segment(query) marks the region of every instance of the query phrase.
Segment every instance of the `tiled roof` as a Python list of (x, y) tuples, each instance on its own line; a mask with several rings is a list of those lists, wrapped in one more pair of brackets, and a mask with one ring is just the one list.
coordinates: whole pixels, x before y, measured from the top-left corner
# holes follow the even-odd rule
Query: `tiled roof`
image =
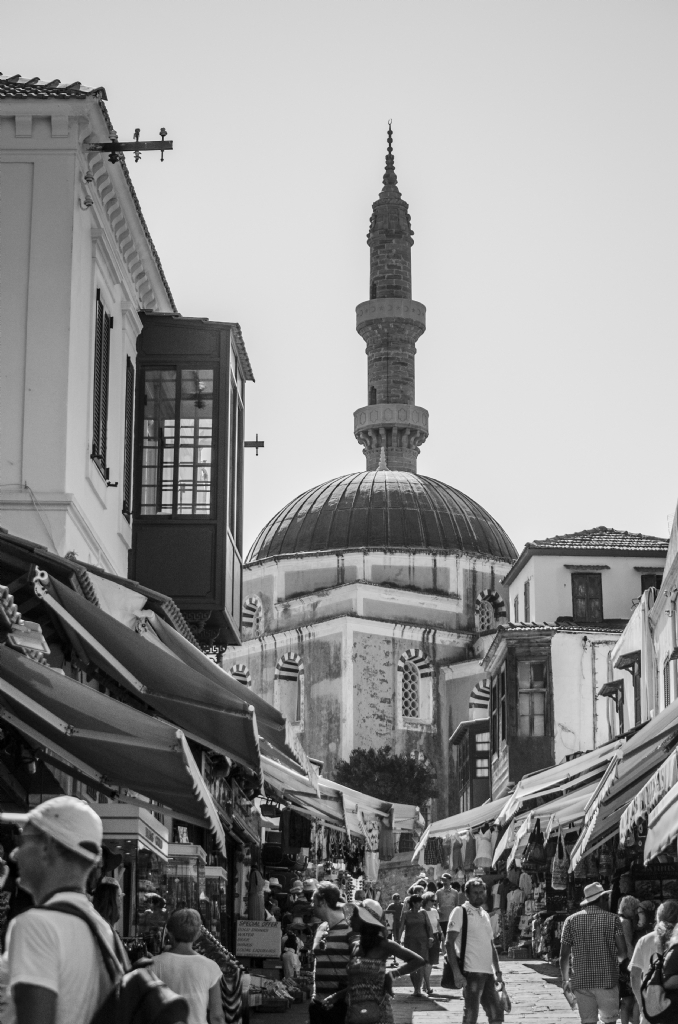
[[(100, 108), (110, 133), (115, 131), (103, 101), (108, 99), (104, 87), (88, 87), (77, 81), (63, 84), (57, 79), (47, 82), (37, 78), (27, 79), (18, 75), (8, 76), (0, 74), (0, 98), (70, 98), (83, 99), (91, 96), (99, 101)], [(178, 312), (159, 257), (146, 222), (126, 164), (124, 154), (119, 154), (118, 161), (134, 204), (147, 241), (174, 312)]]
[(529, 635), (552, 636), (556, 633), (583, 633), (587, 635), (592, 633), (621, 634), (626, 623), (614, 620), (606, 624), (605, 622), (598, 624), (571, 623), (559, 621), (554, 623), (523, 622), (501, 624), (496, 628), (495, 635), (488, 649), (482, 657), (482, 664), (486, 666), (491, 662), (500, 646), (502, 640), (517, 635)]
[(668, 549), (668, 538), (664, 538), (618, 530), (604, 526), (600, 526), (570, 534), (555, 536), (527, 543), (514, 564), (502, 582), (506, 585), (512, 583), (532, 556), (540, 554), (575, 554), (590, 555), (595, 554), (611, 556), (618, 555), (624, 556), (665, 557)]
[(26, 79), (19, 75), (7, 76), (0, 74), (0, 98), (57, 98), (67, 96), (78, 98), (83, 98), (87, 96), (93, 96), (104, 101), (107, 97), (104, 87), (95, 87), (83, 86), (81, 82), (63, 83), (58, 79), (47, 82), (36, 78)]
[(536, 540), (527, 546), (533, 549), (541, 549), (564, 548), (577, 550), (592, 548), (598, 551), (606, 550), (613, 551), (657, 551), (664, 553), (668, 546), (668, 539), (600, 526), (591, 529), (565, 535), (559, 535), (541, 540)]

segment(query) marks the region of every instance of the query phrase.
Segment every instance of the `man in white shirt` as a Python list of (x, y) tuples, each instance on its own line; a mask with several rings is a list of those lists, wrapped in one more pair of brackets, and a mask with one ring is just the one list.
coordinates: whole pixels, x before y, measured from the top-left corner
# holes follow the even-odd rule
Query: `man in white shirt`
[(20, 885), (33, 896), (36, 906), (12, 920), (7, 935), (7, 948), (9, 1005), (2, 1024), (88, 1024), (110, 991), (112, 984), (87, 923), (69, 914), (38, 909), (54, 903), (69, 903), (89, 914), (104, 940), (115, 951), (111, 928), (94, 910), (86, 895), (87, 877), (100, 856), (103, 834), (102, 820), (87, 803), (69, 796), (60, 796), (43, 803), (21, 818), (23, 828), (17, 852)]
[[(636, 944), (629, 966), (632, 988), (640, 1010), (640, 1018), (641, 1024), (647, 1024), (647, 1020), (642, 1012), (641, 988), (643, 977), (649, 968), (652, 956), (663, 952), (662, 944), (656, 929), (641, 937)], [(658, 907), (656, 914), (657, 927), (670, 936), (672, 928), (678, 923), (678, 900), (667, 900)]]
[(497, 951), (494, 945), (492, 927), (488, 912), (482, 908), (487, 895), (485, 882), (479, 876), (468, 880), (465, 886), (466, 902), (452, 910), (446, 934), (446, 951), (456, 986), (463, 989), (464, 1001), (463, 1024), (477, 1024), (480, 1005), (484, 1010), (490, 1024), (501, 1024), (504, 1019), (504, 1011), (495, 983), (502, 980)]
[(452, 886), (452, 876), (448, 871), (442, 875), (442, 888), (438, 889), (437, 894), (441, 928), (445, 931), (451, 914), (459, 902), (458, 897), (460, 894)]

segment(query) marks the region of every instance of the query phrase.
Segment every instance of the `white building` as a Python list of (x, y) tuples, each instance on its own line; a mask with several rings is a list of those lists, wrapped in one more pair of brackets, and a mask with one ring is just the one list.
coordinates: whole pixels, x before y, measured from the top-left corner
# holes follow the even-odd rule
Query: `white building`
[[(480, 779), (488, 779), (486, 797), (499, 798), (526, 774), (544, 769), (578, 753), (605, 744), (634, 722), (633, 717), (617, 718), (615, 701), (604, 699), (617, 692), (611, 687), (610, 656), (637, 604), (644, 607), (662, 575), (667, 540), (601, 527), (527, 544), (502, 582), (508, 589), (508, 605), (512, 621), (486, 633), (477, 640), (474, 661), (446, 670), (451, 687), (472, 678), (485, 702), (485, 710), (479, 711), (477, 698), (464, 728), (457, 727), (451, 741), (458, 748), (456, 760), (462, 807), (470, 806)], [(481, 713), (487, 717), (485, 727), (474, 721)]]
[(113, 129), (104, 104), (104, 89), (0, 76), (0, 306), (2, 310), (2, 358), (0, 367), (0, 525), (12, 533), (40, 543), (62, 556), (70, 552), (117, 575), (126, 576), (131, 538), (130, 516), (134, 379), (140, 309), (176, 313), (173, 300), (124, 162), (109, 163), (108, 155), (88, 149), (91, 142), (108, 143)]

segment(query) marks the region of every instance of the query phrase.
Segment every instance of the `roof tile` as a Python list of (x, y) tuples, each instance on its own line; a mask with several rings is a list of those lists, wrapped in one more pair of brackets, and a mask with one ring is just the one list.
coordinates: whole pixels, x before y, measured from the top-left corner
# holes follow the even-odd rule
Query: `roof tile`
[(565, 535), (558, 535), (541, 540), (535, 540), (529, 545), (532, 549), (539, 548), (549, 549), (554, 548), (582, 549), (591, 548), (598, 550), (657, 550), (666, 551), (668, 544), (668, 539), (639, 533), (632, 533), (602, 526)]

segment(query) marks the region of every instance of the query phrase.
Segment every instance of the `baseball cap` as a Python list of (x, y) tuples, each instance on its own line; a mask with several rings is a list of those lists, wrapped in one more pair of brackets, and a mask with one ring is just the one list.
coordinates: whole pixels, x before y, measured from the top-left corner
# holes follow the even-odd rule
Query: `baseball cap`
[(25, 815), (13, 815), (12, 820), (18, 824), (24, 825), (29, 823), (70, 851), (93, 863), (99, 859), (102, 851), (103, 829), (101, 818), (87, 802), (71, 796), (64, 795), (53, 798), (42, 803)]

